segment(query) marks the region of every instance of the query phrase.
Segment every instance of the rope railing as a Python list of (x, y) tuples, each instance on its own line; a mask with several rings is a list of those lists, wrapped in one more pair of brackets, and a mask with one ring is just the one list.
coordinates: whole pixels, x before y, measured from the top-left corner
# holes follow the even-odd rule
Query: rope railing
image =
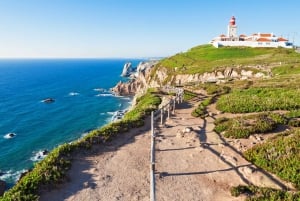
[(155, 184), (155, 137), (156, 137), (154, 129), (155, 127), (155, 123), (160, 117), (160, 125), (164, 125), (164, 116), (167, 110), (167, 119), (169, 119), (172, 111), (173, 115), (175, 114), (175, 110), (176, 102), (178, 104), (183, 102), (183, 98), (184, 90), (181, 88), (168, 88), (169, 92), (167, 93), (176, 93), (176, 95), (173, 99), (169, 100), (166, 104), (156, 111), (152, 111), (151, 116), (151, 136), (150, 157), (150, 201), (156, 201)]

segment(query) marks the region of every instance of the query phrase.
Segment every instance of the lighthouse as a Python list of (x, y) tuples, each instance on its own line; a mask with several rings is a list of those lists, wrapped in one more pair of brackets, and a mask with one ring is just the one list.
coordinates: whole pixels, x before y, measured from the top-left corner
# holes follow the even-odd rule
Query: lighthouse
[(235, 18), (236, 17), (232, 16), (229, 22), (228, 28), (228, 32), (227, 36), (231, 39), (229, 40), (235, 41), (233, 40), (238, 40), (237, 33), (237, 28)]

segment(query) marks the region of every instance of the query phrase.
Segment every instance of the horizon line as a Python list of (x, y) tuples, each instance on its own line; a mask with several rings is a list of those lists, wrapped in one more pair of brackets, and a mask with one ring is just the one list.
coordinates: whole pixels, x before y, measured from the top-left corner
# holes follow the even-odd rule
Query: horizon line
[(165, 56), (152, 56), (148, 57), (0, 57), (0, 60), (28, 60), (32, 59), (36, 60), (41, 59), (50, 59), (48, 60), (55, 59), (146, 59), (161, 58), (165, 58)]

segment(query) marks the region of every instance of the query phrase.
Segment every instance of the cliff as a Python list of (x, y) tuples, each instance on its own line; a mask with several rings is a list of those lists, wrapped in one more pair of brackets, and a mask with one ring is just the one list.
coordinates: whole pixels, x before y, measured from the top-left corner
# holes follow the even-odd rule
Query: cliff
[(210, 45), (201, 45), (193, 48), (186, 52), (177, 54), (168, 58), (163, 59), (158, 62), (142, 62), (137, 68), (136, 72), (131, 74), (131, 80), (126, 83), (119, 82), (116, 87), (111, 90), (120, 95), (130, 95), (134, 94), (138, 91), (142, 91), (150, 87), (158, 87), (166, 85), (182, 85), (196, 83), (204, 83), (208, 82), (213, 83), (221, 83), (233, 80), (242, 80), (265, 79), (273, 76), (272, 72), (274, 68), (282, 68), (288, 65), (297, 65), (299, 54), (293, 50), (280, 48), (256, 48), (234, 47), (225, 47), (216, 49)]
[(148, 61), (146, 62), (140, 62), (136, 69), (136, 71), (132, 72), (131, 73), (130, 78), (131, 78), (128, 82), (124, 82), (120, 81), (116, 86), (111, 89), (112, 92), (118, 95), (132, 95), (136, 94), (137, 91), (146, 89), (148, 87), (147, 78), (150, 73), (151, 69), (159, 62), (157, 61)]
[(131, 74), (134, 70), (131, 63), (129, 61), (127, 64), (126, 62), (123, 68), (123, 70), (121, 74), (122, 77), (127, 77), (131, 75)]
[(211, 72), (200, 73), (192, 74), (170, 74), (166, 68), (161, 67), (158, 69), (153, 69), (153, 65), (151, 66), (147, 65), (143, 71), (138, 72), (132, 79), (127, 82), (119, 82), (115, 87), (111, 89), (115, 94), (122, 95), (133, 95), (140, 91), (144, 91), (148, 88), (156, 87), (160, 87), (166, 85), (183, 85), (191, 83), (205, 83), (209, 82), (212, 83), (216, 83), (225, 82), (229, 80), (240, 80), (255, 79), (266, 78), (270, 77), (269, 72), (264, 71), (250, 70), (246, 70), (241, 67), (237, 69), (232, 67), (227, 67), (222, 70), (218, 70)]

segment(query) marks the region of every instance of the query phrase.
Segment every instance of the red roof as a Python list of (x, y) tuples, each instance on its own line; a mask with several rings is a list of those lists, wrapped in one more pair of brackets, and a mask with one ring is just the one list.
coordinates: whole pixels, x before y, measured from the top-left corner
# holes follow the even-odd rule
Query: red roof
[(248, 37), (246, 35), (242, 34), (240, 36), (241, 38)]
[(268, 33), (260, 33), (260, 37), (272, 37), (273, 35), (274, 34)]
[(279, 39), (278, 37), (278, 42), (284, 42), (289, 41), (287, 39), (280, 37)]
[(266, 38), (258, 38), (257, 41), (260, 42), (271, 42), (271, 40)]

